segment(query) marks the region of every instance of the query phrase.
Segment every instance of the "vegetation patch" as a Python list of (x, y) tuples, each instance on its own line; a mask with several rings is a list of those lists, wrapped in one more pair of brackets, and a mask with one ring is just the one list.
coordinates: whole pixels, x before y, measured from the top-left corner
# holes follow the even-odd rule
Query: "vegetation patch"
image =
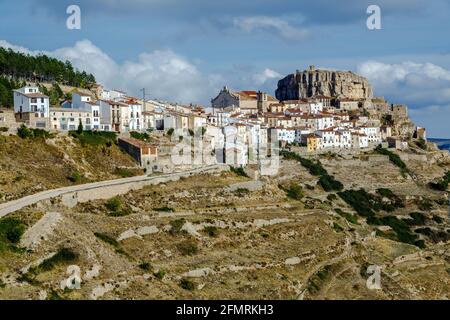
[(335, 178), (334, 177), (327, 174), (325, 174), (320, 177), (319, 182), (320, 186), (327, 192), (336, 191), (340, 191), (344, 189), (344, 185), (339, 181), (335, 180)]
[(232, 172), (237, 175), (240, 176), (249, 178), (249, 177), (245, 171), (243, 167), (233, 167), (231, 166), (230, 168), (231, 172)]
[(16, 251), (18, 250), (17, 244), (19, 243), (22, 236), (25, 231), (25, 225), (19, 220), (7, 217), (0, 219), (0, 252), (7, 250)]
[(105, 146), (109, 147), (116, 143), (117, 138), (117, 134), (114, 132), (108, 132), (88, 131), (84, 131), (80, 133), (76, 131), (70, 131), (69, 134), (80, 142), (82, 146)]
[(299, 184), (295, 183), (291, 183), (288, 188), (281, 187), (286, 193), (287, 196), (292, 199), (300, 201), (304, 196), (304, 193), (302, 188)]
[(187, 240), (182, 242), (177, 245), (177, 248), (182, 255), (188, 256), (192, 256), (198, 253), (199, 250), (198, 249), (196, 242), (193, 240)]
[(118, 197), (114, 197), (114, 198), (109, 199), (105, 204), (106, 209), (108, 209), (108, 215), (114, 217), (119, 217), (126, 216), (132, 213), (130, 209), (125, 207), (122, 200)]
[(339, 208), (337, 208), (336, 207), (335, 212), (344, 218), (349, 222), (353, 224), (358, 224), (357, 217), (354, 215), (350, 213), (346, 212)]
[(121, 247), (118, 241), (115, 239), (106, 234), (97, 232), (93, 234), (102, 241), (114, 247), (116, 252), (117, 253), (125, 255), (127, 255), (126, 253)]
[(440, 181), (434, 182), (429, 183), (430, 188), (440, 191), (446, 191), (450, 182), (450, 171), (448, 171)]
[(116, 168), (114, 172), (116, 175), (122, 178), (127, 178), (137, 176), (142, 174), (142, 170), (140, 169), (121, 168)]
[(250, 194), (250, 190), (249, 190), (245, 188), (238, 188), (238, 189), (234, 191), (234, 194), (239, 197), (244, 197)]
[(180, 287), (184, 289), (189, 291), (193, 291), (195, 288), (195, 284), (190, 279), (184, 278), (180, 280)]
[(204, 228), (204, 232), (209, 235), (207, 236), (213, 237), (217, 237), (219, 233), (219, 231), (217, 227), (213, 226), (207, 226), (205, 227)]
[(408, 173), (409, 171), (405, 163), (401, 160), (400, 156), (387, 149), (381, 147), (381, 145), (379, 145), (375, 150), (375, 152), (379, 154), (388, 156), (390, 161), (395, 165), (401, 169), (402, 174)]
[(31, 284), (36, 284), (39, 282), (35, 279), (39, 274), (51, 271), (55, 268), (60, 265), (64, 265), (69, 264), (76, 262), (78, 258), (78, 254), (69, 248), (61, 248), (56, 254), (40, 263), (38, 266), (32, 267), (28, 270), (28, 272), (19, 277), (18, 280), (23, 282), (27, 282)]
[(149, 141), (150, 139), (150, 138), (149, 134), (144, 132), (144, 133), (132, 131), (131, 133), (130, 131), (130, 136), (133, 138), (144, 141)]
[(50, 139), (55, 137), (55, 134), (42, 129), (38, 129), (28, 128), (26, 125), (22, 124), (17, 130), (17, 135), (21, 138), (23, 139), (36, 138)]
[(186, 220), (182, 218), (183, 219), (179, 219), (171, 221), (170, 224), (171, 225), (170, 234), (175, 235), (180, 233), (182, 228), (186, 222)]

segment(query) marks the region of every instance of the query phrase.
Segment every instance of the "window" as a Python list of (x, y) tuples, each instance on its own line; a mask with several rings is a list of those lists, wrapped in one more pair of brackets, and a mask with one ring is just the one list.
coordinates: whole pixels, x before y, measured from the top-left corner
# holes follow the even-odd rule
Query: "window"
[(44, 98), (41, 98), (41, 103), (44, 103)]

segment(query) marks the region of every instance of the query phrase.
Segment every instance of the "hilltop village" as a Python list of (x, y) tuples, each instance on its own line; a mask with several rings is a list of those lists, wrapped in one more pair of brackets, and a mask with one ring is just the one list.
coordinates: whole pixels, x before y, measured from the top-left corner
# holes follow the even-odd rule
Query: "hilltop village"
[[(133, 97), (119, 90), (108, 90), (99, 85), (90, 90), (75, 89), (70, 92), (71, 98), (58, 105), (50, 105), (50, 99), (35, 85), (28, 85), (14, 91), (14, 113), (3, 111), (0, 115), (0, 127), (6, 127), (11, 134), (22, 125), (32, 128), (58, 132), (88, 131), (101, 132), (114, 132), (119, 134), (119, 145), (133, 156), (141, 166), (151, 171), (170, 172), (178, 166), (197, 164), (221, 163), (242, 167), (268, 159), (275, 149), (296, 147), (301, 154), (318, 154), (334, 151), (370, 150), (381, 144), (387, 148), (406, 149), (411, 139), (426, 141), (426, 130), (411, 123), (406, 105), (391, 104), (381, 97), (374, 97), (372, 88), (366, 79), (351, 72), (318, 70), (311, 65), (308, 70), (296, 72), (279, 81), (276, 97), (264, 92), (252, 90), (234, 91), (225, 86), (211, 102), (211, 106), (207, 108), (197, 105), (182, 105), (143, 98)], [(202, 142), (194, 146), (194, 153), (200, 153), (200, 160), (192, 160), (190, 151), (183, 153), (195, 137)], [(179, 159), (174, 162), (174, 154)]]

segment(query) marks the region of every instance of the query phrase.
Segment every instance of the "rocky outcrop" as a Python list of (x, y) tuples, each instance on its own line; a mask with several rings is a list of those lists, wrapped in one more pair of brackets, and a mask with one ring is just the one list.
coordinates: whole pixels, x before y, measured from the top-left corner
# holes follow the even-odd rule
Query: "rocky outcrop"
[(367, 79), (352, 72), (348, 71), (317, 70), (313, 65), (309, 69), (302, 72), (298, 71), (294, 74), (291, 74), (279, 81), (276, 93), (277, 99), (281, 101), (302, 99), (317, 96), (322, 96), (355, 99), (369, 99), (373, 97), (373, 90)]

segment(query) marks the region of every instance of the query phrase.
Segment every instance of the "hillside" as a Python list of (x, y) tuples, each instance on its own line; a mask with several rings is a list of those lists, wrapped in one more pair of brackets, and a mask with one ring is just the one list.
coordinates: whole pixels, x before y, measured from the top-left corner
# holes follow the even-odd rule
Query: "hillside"
[(123, 167), (137, 168), (134, 160), (112, 143), (107, 145), (83, 145), (76, 139), (61, 134), (51, 139), (36, 138), (22, 139), (16, 136), (0, 136), (0, 203), (49, 189), (76, 184), (122, 177), (125, 174), (142, 174), (141, 170), (134, 169), (129, 172), (116, 169)]
[[(63, 62), (45, 55), (32, 56), (9, 49), (0, 48), (0, 107), (13, 107), (13, 99), (12, 90), (22, 87), (27, 83), (40, 84), (53, 84), (55, 89), (61, 86), (67, 86), (85, 89), (90, 89), (97, 83), (94, 75), (75, 69), (69, 61)], [(46, 91), (42, 93), (49, 95), (53, 105), (57, 105), (58, 99), (63, 99), (64, 96), (60, 90), (54, 90)]]
[[(197, 176), (133, 191), (109, 200), (93, 200), (68, 209), (59, 201), (46, 201), (7, 216), (14, 221), (18, 236), (2, 243), (14, 249), (0, 251), (0, 278), (3, 283), (0, 293), (1, 298), (43, 299), (448, 299), (450, 283), (450, 227), (448, 219), (448, 203), (444, 192), (431, 189), (428, 183), (441, 178), (450, 168), (449, 155), (435, 150), (418, 154), (419, 150), (398, 153), (406, 167), (401, 170), (388, 156), (372, 153), (349, 156), (330, 154), (315, 158), (312, 163), (287, 153), (277, 177), (257, 182), (233, 172)], [(68, 278), (67, 265), (79, 265), (82, 282), (79, 290), (60, 289), (62, 281)], [(381, 266), (381, 290), (369, 290), (366, 286), (369, 265)], [(368, 194), (349, 205), (345, 196), (362, 188)], [(342, 184), (332, 183), (333, 191), (326, 191), (322, 180), (325, 172)], [(29, 249), (21, 252), (18, 245)]]

